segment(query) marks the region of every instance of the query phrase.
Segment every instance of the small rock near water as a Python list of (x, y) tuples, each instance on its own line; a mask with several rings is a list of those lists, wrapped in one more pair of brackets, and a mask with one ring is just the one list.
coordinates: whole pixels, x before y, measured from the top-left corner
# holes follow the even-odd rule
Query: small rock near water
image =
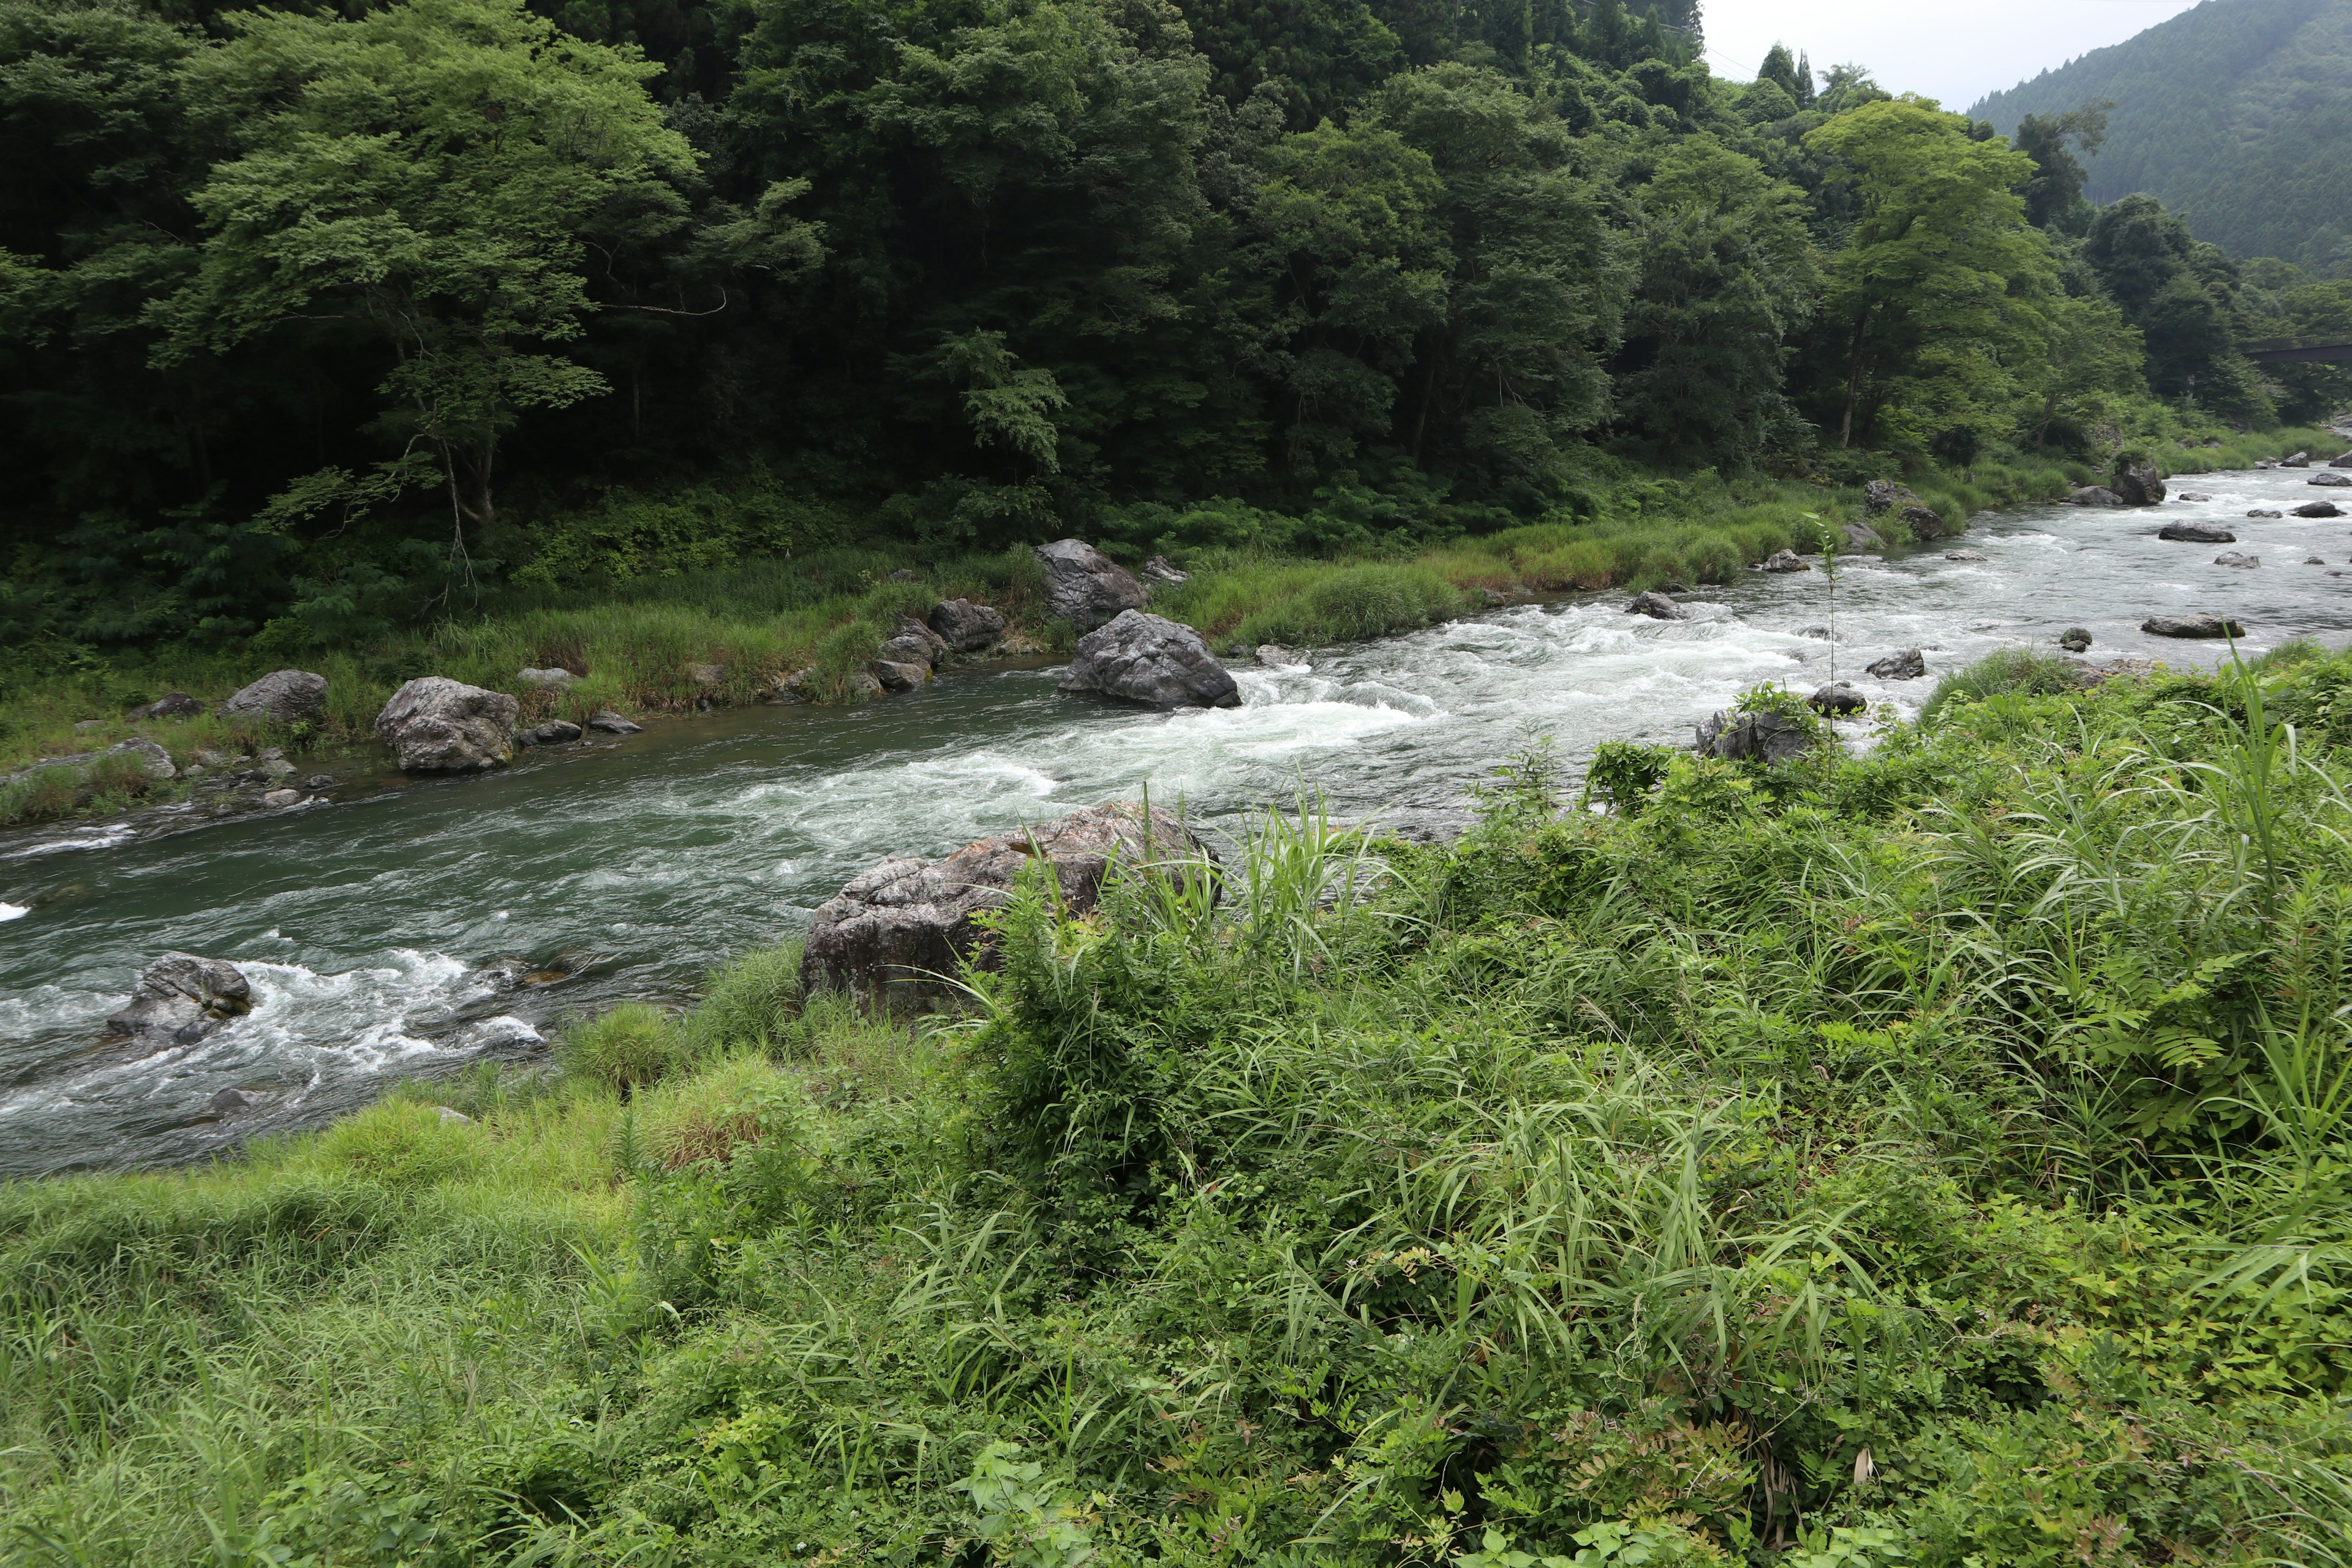
[(1010, 904), (1023, 868), (1041, 864), (1051, 870), (1064, 909), (1081, 916), (1096, 907), (1113, 862), (1131, 870), (1159, 863), (1183, 876), (1202, 873), (1215, 862), (1213, 853), (1171, 812), (1127, 802), (1081, 809), (1026, 833), (980, 839), (938, 861), (894, 857), (853, 879), (814, 913), (800, 972), (804, 991), (843, 987), (862, 999), (915, 1001), (942, 994), (964, 960), (992, 968), (994, 934), (975, 918)]
[(2158, 531), (2157, 537), (2164, 541), (2206, 543), (2232, 543), (2236, 542), (2236, 534), (2220, 524), (2195, 521), (2184, 521), (2169, 523)]
[(1900, 650), (1869, 665), (1866, 672), (1876, 679), (1906, 680), (1924, 677), (1927, 672), (1923, 651), (1917, 647)]
[(1881, 535), (1870, 528), (1860, 523), (1849, 523), (1843, 530), (1844, 549), (1859, 552), (1884, 549), (1885, 542)]
[(1963, 563), (1982, 563), (1988, 560), (1987, 556), (1980, 552), (1973, 551), (1961, 550), (1946, 552), (1944, 557), (1948, 562)]
[(1864, 505), (1869, 514), (1875, 516), (1895, 509), (1903, 505), (1918, 503), (1920, 499), (1908, 487), (1894, 481), (1878, 479), (1868, 481), (1864, 488)]
[(226, 1116), (249, 1108), (258, 1103), (257, 1097), (241, 1089), (228, 1088), (217, 1091), (207, 1102), (209, 1111), (215, 1116)]
[(1636, 614), (1661, 620), (1676, 621), (1688, 619), (1688, 611), (1663, 593), (1653, 590), (1641, 594), (1625, 606), (1625, 614)]
[(2210, 495), (2194, 492), (2180, 492), (2172, 499), (2186, 503), (2209, 503), (2212, 499)]
[(565, 720), (551, 720), (519, 733), (517, 739), (519, 744), (526, 746), (541, 746), (569, 743), (579, 740), (583, 732), (581, 725)]
[(1079, 639), (1069, 669), (1059, 687), (1065, 692), (1099, 694), (1165, 708), (1238, 706), (1238, 687), (1192, 627), (1132, 608)]
[(1757, 569), (1764, 573), (1783, 574), (1811, 571), (1811, 567), (1790, 549), (1783, 548), (1773, 552), (1759, 564)]
[(131, 716), (133, 720), (147, 721), (191, 717), (202, 711), (202, 704), (187, 693), (174, 691), (133, 710)]
[(518, 679), (523, 685), (538, 689), (561, 690), (569, 688), (576, 679), (569, 669), (558, 667), (544, 668), (524, 668), (518, 672)]
[(723, 681), (726, 672), (724, 665), (706, 662), (695, 662), (685, 665), (684, 671), (692, 684), (700, 689), (715, 687)]
[(321, 773), (312, 775), (304, 781), (303, 788), (314, 792), (323, 791), (334, 787), (338, 781), (333, 775)]
[(2321, 557), (2314, 556), (2305, 558), (2302, 563), (2325, 565), (2326, 562)]
[(2075, 506), (2103, 508), (2119, 508), (2127, 504), (2122, 497), (2115, 491), (2101, 486), (2084, 486), (2072, 490), (2068, 502)]
[(867, 671), (886, 690), (898, 692), (916, 689), (930, 679), (931, 671), (928, 663), (897, 660), (885, 658), (878, 658), (868, 661)]
[(2332, 500), (2317, 500), (2292, 508), (2293, 515), (2305, 518), (2335, 518), (2344, 515), (2341, 508)]
[(936, 604), (929, 614), (928, 626), (957, 654), (969, 655), (983, 652), (1003, 636), (1006, 625), (1004, 616), (993, 607), (974, 604), (968, 599), (959, 598)]
[(2070, 627), (2060, 634), (2056, 640), (2059, 646), (2068, 651), (2079, 654), (2088, 650), (2093, 645), (2093, 636), (2086, 627)]
[(642, 733), (643, 727), (606, 709), (598, 712), (586, 721), (586, 729), (618, 736)]
[(2298, 451), (2278, 460), (2277, 466), (2281, 468), (2301, 468), (2309, 467), (2309, 454), (2305, 451)]
[(936, 668), (949, 658), (954, 651), (948, 640), (924, 623), (910, 616), (901, 616), (891, 637), (882, 646), (879, 657), (895, 662), (921, 664), (927, 670)]
[(278, 724), (289, 724), (315, 720), (321, 714), (329, 683), (323, 676), (297, 669), (282, 669), (263, 677), (230, 696), (218, 711), (224, 716), (256, 716)]
[(2142, 624), (2142, 631), (2148, 635), (2177, 638), (2213, 638), (2244, 636), (2243, 624), (2218, 616), (2187, 616), (2160, 615), (2150, 617)]
[(1265, 644), (1257, 646), (1254, 655), (1255, 662), (1264, 668), (1308, 668), (1309, 662), (1307, 655), (1300, 650), (1282, 645)]
[(1143, 608), (1150, 595), (1133, 575), (1090, 545), (1071, 537), (1035, 547), (1034, 553), (1047, 574), (1047, 599), (1050, 614), (1066, 620), (1082, 634), (1103, 626), (1126, 610)]
[(106, 1020), (108, 1036), (123, 1038), (145, 1054), (197, 1042), (227, 1022), (252, 1010), (250, 984), (239, 970), (226, 962), (174, 952), (164, 953), (142, 972), (128, 1005)]
[(2215, 558), (2214, 564), (2228, 567), (2248, 569), (2259, 567), (2260, 563), (2259, 557), (2232, 551), (2224, 552)]
[(1730, 714), (1719, 711), (1696, 728), (1696, 750), (1703, 755), (1724, 760), (1759, 760), (1776, 764), (1794, 759), (1815, 748), (1816, 739), (1796, 721), (1772, 712)]
[(1843, 717), (1864, 710), (1868, 700), (1857, 690), (1845, 682), (1822, 685), (1807, 700), (1808, 706), (1828, 717)]
[(2330, 460), (2328, 468), (2339, 469), (2352, 468), (2352, 451), (2348, 451)]
[(301, 790), (289, 787), (268, 791), (261, 796), (261, 805), (268, 809), (281, 809), (297, 804), (303, 798)]
[(174, 777), (178, 771), (165, 748), (154, 741), (142, 737), (123, 742), (110, 748), (103, 754), (133, 756), (138, 759), (144, 773), (152, 780), (167, 781)]
[(2277, 510), (2256, 509), (2245, 513), (2249, 519), (2277, 520), (2284, 514)]
[(474, 771), (501, 765), (512, 760), (519, 702), (512, 695), (476, 687), (444, 677), (420, 677), (404, 683), (381, 710), (374, 723), (375, 733), (394, 748), (399, 767), (411, 772)]
[(2338, 488), (2352, 487), (2352, 475), (2330, 470), (2324, 470), (2314, 474), (2305, 483), (2309, 485), (2327, 488)]

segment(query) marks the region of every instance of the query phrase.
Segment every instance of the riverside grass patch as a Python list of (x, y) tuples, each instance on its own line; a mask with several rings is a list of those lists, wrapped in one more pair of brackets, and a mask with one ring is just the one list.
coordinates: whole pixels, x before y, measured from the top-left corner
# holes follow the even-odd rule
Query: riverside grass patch
[[(1389, 842), (1305, 810), (1265, 817), (1208, 880), (1119, 882), (1094, 917), (1067, 921), (1034, 889), (1000, 918), (1001, 963), (951, 1015), (896, 1019), (796, 992), (789, 950), (730, 965), (693, 1013), (575, 1026), (556, 1075), (482, 1068), (205, 1167), (0, 1186), (0, 1554), (31, 1564), (1339, 1563), (1437, 1568), (1671, 1563), (1801, 1567), (2342, 1563), (2352, 1554), (2352, 658), (2302, 647), (2252, 667), (2040, 695), (1992, 672), (1858, 758), (1822, 755), (1777, 771), (1659, 751), (1615, 758), (1596, 815), (1542, 749), (1501, 760), (1475, 830), (1444, 847)], [(586, 1046), (624, 1025), (664, 1034), (658, 1051)]]

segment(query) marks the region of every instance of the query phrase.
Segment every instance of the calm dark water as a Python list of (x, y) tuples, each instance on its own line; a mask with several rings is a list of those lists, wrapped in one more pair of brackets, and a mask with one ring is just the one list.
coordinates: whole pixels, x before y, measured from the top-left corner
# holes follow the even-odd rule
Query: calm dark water
[[(2189, 479), (2214, 500), (2123, 512), (2051, 508), (1984, 519), (1953, 547), (1983, 552), (1983, 563), (1950, 563), (1938, 549), (1843, 565), (1835, 646), (1801, 633), (1831, 618), (1823, 574), (1756, 577), (1694, 596), (1695, 620), (1664, 624), (1622, 614), (1623, 595), (1514, 608), (1317, 658), (1312, 672), (1240, 671), (1244, 708), (1164, 716), (1058, 696), (1045, 667), (950, 674), (925, 690), (854, 710), (761, 709), (653, 729), (607, 752), (541, 756), (495, 776), (428, 782), (153, 838), (88, 828), (0, 840), (0, 1173), (191, 1159), (256, 1129), (312, 1123), (374, 1094), (387, 1075), (446, 1071), (486, 1051), (528, 1050), (533, 1033), (624, 995), (680, 995), (727, 954), (791, 935), (848, 876), (887, 853), (933, 853), (1081, 805), (1149, 792), (1208, 824), (1312, 788), (1346, 816), (1459, 810), (1471, 785), (1534, 734), (1552, 735), (1572, 759), (1607, 739), (1687, 740), (1692, 723), (1762, 679), (1810, 688), (1836, 669), (1877, 700), (1915, 708), (1941, 669), (2080, 624), (2095, 633), (2094, 658), (2128, 653), (2210, 664), (2222, 648), (2143, 637), (2137, 623), (2154, 612), (2221, 611), (2244, 620), (2256, 650), (2301, 633), (2340, 646), (2352, 632), (2352, 583), (2303, 559), (2352, 573), (2352, 521), (2244, 521), (2247, 509), (2327, 496), (2291, 470)], [(235, 960), (257, 986), (256, 1012), (195, 1047), (131, 1063), (100, 1054), (97, 1033), (146, 961), (173, 948)], [(2189, 516), (2231, 519), (2257, 571), (2212, 566), (2218, 548), (2156, 541), (2162, 521)], [(508, 957), (575, 971), (572, 980), (529, 991), (502, 986), (481, 967)], [(1931, 679), (1882, 684), (1862, 675), (1865, 662), (1912, 644), (1926, 648)], [(205, 1119), (209, 1097), (232, 1085), (265, 1094), (264, 1107), (226, 1125)]]

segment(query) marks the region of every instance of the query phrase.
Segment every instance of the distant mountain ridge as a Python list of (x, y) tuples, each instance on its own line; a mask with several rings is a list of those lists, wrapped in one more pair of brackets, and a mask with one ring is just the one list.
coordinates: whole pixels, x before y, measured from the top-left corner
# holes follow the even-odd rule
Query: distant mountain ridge
[(2205, 0), (2204, 5), (1979, 102), (1969, 112), (2011, 135), (2026, 114), (2053, 115), (2101, 98), (2114, 102), (2105, 146), (2088, 163), (2090, 199), (2103, 203), (2134, 192), (2148, 192), (2186, 215), (2195, 233), (2240, 257), (2276, 256), (2320, 275), (2352, 276), (2352, 0)]

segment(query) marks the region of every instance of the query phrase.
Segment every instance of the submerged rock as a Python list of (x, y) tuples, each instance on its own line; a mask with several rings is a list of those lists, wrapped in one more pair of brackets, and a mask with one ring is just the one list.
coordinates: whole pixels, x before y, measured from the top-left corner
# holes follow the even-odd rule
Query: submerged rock
[(1034, 552), (1047, 574), (1046, 595), (1050, 614), (1066, 620), (1082, 634), (1101, 626), (1127, 610), (1143, 608), (1150, 595), (1134, 576), (1093, 547), (1071, 537), (1035, 547)]
[(1772, 712), (1731, 714), (1719, 711), (1697, 727), (1695, 749), (1703, 755), (1724, 760), (1758, 760), (1775, 764), (1790, 761), (1814, 749), (1818, 742), (1813, 734), (1794, 721)]
[(2142, 631), (2148, 635), (2177, 638), (2213, 638), (2244, 636), (2244, 626), (2236, 621), (2217, 616), (2187, 616), (2161, 615), (2150, 617), (2142, 624)]
[(2256, 568), (2260, 565), (2259, 557), (2234, 552), (2225, 552), (2215, 558), (2214, 564), (2223, 566), (2245, 569)]
[(957, 654), (971, 655), (985, 651), (1001, 638), (1006, 627), (1005, 617), (994, 608), (961, 598), (935, 604), (928, 617), (928, 626)]
[(2061, 632), (2056, 640), (2059, 646), (2068, 651), (2079, 654), (2085, 651), (2092, 647), (2094, 640), (2089, 629), (2082, 627), (2072, 627)]
[(1676, 621), (1688, 619), (1688, 611), (1664, 594), (1654, 590), (1640, 594), (1625, 606), (1625, 614), (1636, 614), (1661, 620)]
[(321, 713), (329, 683), (323, 676), (297, 669), (282, 669), (266, 676), (234, 693), (218, 710), (224, 716), (256, 716), (274, 723), (289, 725), (317, 719)]
[(1913, 647), (1900, 650), (1869, 665), (1866, 672), (1876, 679), (1906, 680), (1924, 677), (1927, 673), (1923, 650)]
[(106, 1020), (107, 1036), (124, 1040), (142, 1054), (152, 1054), (174, 1046), (196, 1043), (229, 1021), (252, 1010), (250, 984), (235, 964), (174, 951), (162, 955), (142, 972), (128, 1005)]
[(1067, 693), (1094, 693), (1164, 708), (1237, 706), (1239, 701), (1238, 687), (1192, 627), (1132, 608), (1078, 640), (1069, 669), (1058, 688)]
[(1982, 563), (1988, 560), (1987, 556), (1979, 552), (1965, 550), (1947, 552), (1944, 557), (1948, 562), (1961, 563)]
[(1064, 910), (1081, 916), (1096, 908), (1113, 863), (1131, 870), (1157, 863), (1171, 865), (1178, 876), (1205, 875), (1216, 858), (1174, 815), (1161, 808), (1115, 803), (1085, 808), (1025, 833), (980, 839), (939, 860), (894, 857), (854, 879), (814, 912), (800, 972), (804, 991), (840, 987), (865, 1000), (919, 1001), (947, 994), (961, 963), (971, 958), (982, 968), (993, 968), (993, 935), (976, 918), (1010, 904), (1023, 868), (1038, 864), (1049, 869)]
[(475, 771), (505, 764), (512, 759), (519, 703), (511, 694), (489, 690), (442, 677), (422, 677), (405, 682), (386, 703), (374, 722), (374, 732), (394, 748), (399, 767), (411, 772)]

